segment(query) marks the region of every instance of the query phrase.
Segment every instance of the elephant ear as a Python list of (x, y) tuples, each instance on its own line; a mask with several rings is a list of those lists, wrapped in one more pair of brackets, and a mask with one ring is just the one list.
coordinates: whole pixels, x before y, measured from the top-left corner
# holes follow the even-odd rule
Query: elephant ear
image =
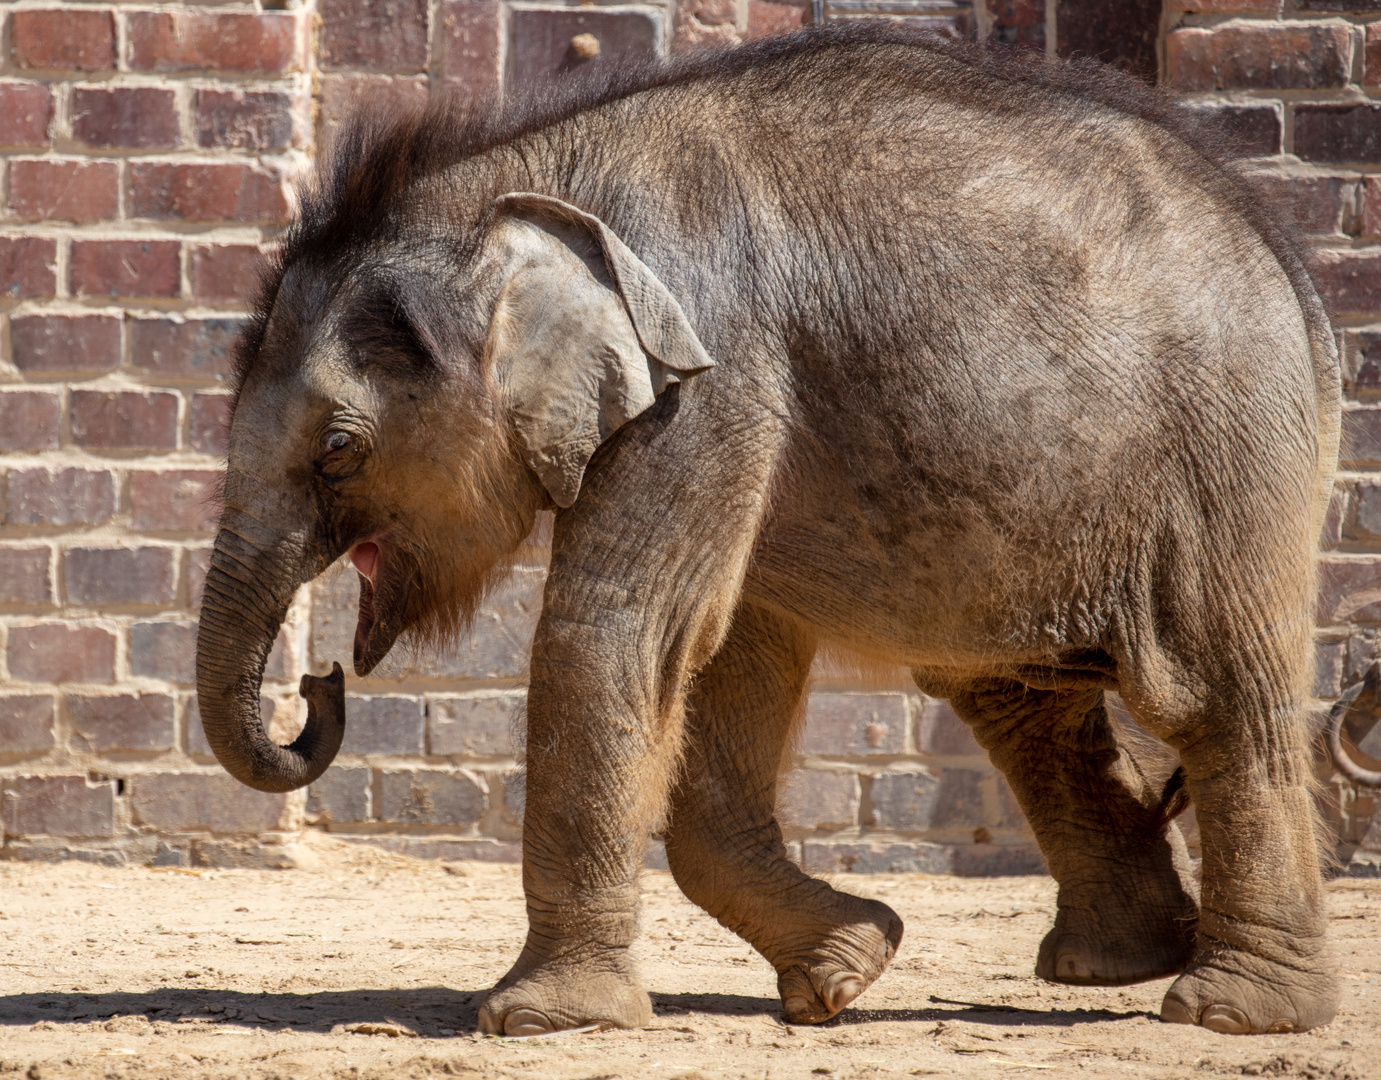
[(665, 387), (714, 366), (675, 299), (661, 282), (601, 220), (559, 200), (532, 193), (508, 193), (495, 201), (496, 227), (508, 255), (486, 350), (503, 389), (524, 457), (559, 507), (570, 507), (577, 497), (587, 464), (597, 448), (619, 428), (649, 408)]

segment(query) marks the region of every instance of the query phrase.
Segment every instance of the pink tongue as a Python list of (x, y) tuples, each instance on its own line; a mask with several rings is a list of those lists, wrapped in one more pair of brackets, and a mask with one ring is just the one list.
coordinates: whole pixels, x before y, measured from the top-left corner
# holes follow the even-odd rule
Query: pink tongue
[(377, 566), (379, 554), (378, 546), (370, 541), (358, 545), (351, 550), (351, 559), (358, 572), (367, 578), (373, 583)]

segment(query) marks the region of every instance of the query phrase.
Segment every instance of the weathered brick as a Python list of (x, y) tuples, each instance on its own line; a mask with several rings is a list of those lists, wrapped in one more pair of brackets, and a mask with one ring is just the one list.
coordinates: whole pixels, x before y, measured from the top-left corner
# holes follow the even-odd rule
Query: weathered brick
[(202, 90), (197, 94), (197, 118), (198, 144), (205, 148), (221, 147), (249, 151), (283, 150), (292, 146), (294, 138), (293, 95), (280, 91), (257, 91), (236, 89), (228, 91)]
[(748, 0), (748, 36), (753, 38), (795, 30), (810, 23), (811, 13), (810, 4), (802, 2), (777, 2), (773, 0)]
[[(674, 47), (678, 53), (708, 47), (733, 47), (742, 41), (734, 19), (724, 20), (722, 16), (725, 7), (731, 6), (723, 0), (691, 0), (677, 4), (674, 36)], [(603, 53), (604, 39), (595, 29), (596, 36), (600, 41)], [(570, 34), (564, 34), (567, 41)]]
[(296, 18), (290, 14), (267, 12), (227, 12), (213, 13), (183, 12), (132, 12), (128, 17), (131, 68), (161, 72), (195, 70), (279, 73), (300, 69)]
[(1381, 236), (1381, 178), (1367, 177), (1363, 179), (1362, 196), (1361, 231), (1364, 237), (1374, 239)]
[(1342, 177), (1324, 176), (1300, 176), (1264, 174), (1252, 176), (1255, 186), (1264, 190), (1275, 203), (1292, 215), (1299, 228), (1309, 235), (1337, 235), (1344, 232), (1344, 215), (1350, 210), (1357, 186), (1357, 180)]
[[(508, 85), (516, 88), (561, 78), (574, 61), (592, 71), (613, 71), (627, 64), (655, 58), (663, 32), (658, 12), (649, 8), (514, 8), (509, 9), (509, 27), (505, 74)], [(591, 34), (599, 41), (600, 51), (594, 59), (576, 60), (569, 43), (579, 34)], [(738, 36), (728, 27), (709, 27), (705, 31), (720, 44), (727, 44)]]
[(324, 70), (357, 69), (423, 71), (427, 65), (428, 16), (426, 0), (321, 0), (318, 10), (322, 21), (320, 44), (320, 62)]
[(906, 695), (899, 693), (879, 693), (871, 694), (818, 692), (811, 695), (807, 705), (805, 729), (800, 748), (802, 753), (820, 755), (861, 755), (901, 753), (904, 749), (906, 730), (909, 724), (909, 703)]
[(448, 0), (443, 10), (445, 80), (447, 87), (460, 92), (468, 98), (489, 98), (499, 93), (501, 51), (500, 40), (501, 6), (492, 0)]
[(67, 8), (59, 10), (14, 10), (10, 17), (11, 59), (17, 67), (33, 69), (60, 69), (86, 71), (110, 70), (116, 66), (116, 34), (113, 14), (109, 11)]
[(1358, 483), (1354, 502), (1355, 508), (1355, 521), (1359, 529), (1374, 536), (1381, 536), (1381, 481), (1363, 480)]
[(172, 317), (162, 318), (130, 318), (132, 364), (153, 375), (171, 378), (208, 379), (224, 380), (232, 371), (234, 346), (245, 321), (234, 317), (199, 319)]
[(256, 297), (266, 262), (264, 256), (256, 246), (244, 244), (199, 245), (193, 249), (191, 261), (191, 281), (193, 296), (202, 302), (247, 305)]
[(165, 298), (179, 296), (181, 289), (180, 244), (175, 241), (123, 240), (88, 240), (72, 242), (70, 277), (73, 292), (79, 297), (96, 296)]
[(1356, 12), (1360, 13), (1381, 11), (1381, 0), (1295, 0), (1294, 6), (1300, 11)]
[(103, 837), (114, 834), (115, 783), (111, 781), (91, 782), (83, 775), (60, 775), (56, 776), (13, 776), (0, 780), (0, 790), (3, 794), (4, 832), (11, 836)]
[(74, 137), (88, 146), (99, 148), (154, 148), (177, 147), (180, 142), (180, 129), (174, 93), (168, 89), (140, 87), (136, 88), (78, 88), (73, 91), (72, 124)]
[(123, 752), (154, 752), (172, 749), (175, 745), (175, 700), (170, 694), (136, 693), (131, 694), (93, 695), (68, 695), (66, 703), (67, 713), (77, 737), (85, 749), (98, 753)]
[(1032, 842), (1004, 845), (975, 843), (971, 845), (960, 845), (953, 848), (952, 874), (962, 877), (981, 877), (1035, 875), (1047, 876), (1048, 872), (1044, 858), (1038, 846)]
[(84, 605), (161, 605), (171, 603), (176, 597), (176, 562), (174, 549), (159, 547), (132, 548), (70, 548), (64, 555), (66, 594), (69, 602)]
[(1281, 105), (1271, 103), (1257, 104), (1186, 102), (1182, 106), (1218, 124), (1227, 133), (1237, 153), (1249, 157), (1272, 156), (1282, 154), (1283, 136), (1283, 119)]
[(1381, 558), (1366, 556), (1343, 557), (1325, 555), (1319, 562), (1319, 588), (1317, 618), (1320, 625), (1332, 625), (1351, 622), (1373, 622), (1381, 620)]
[(62, 526), (78, 524), (92, 525), (107, 521), (113, 516), (116, 506), (116, 480), (110, 471), (70, 467), (41, 467), (12, 470), (9, 474), (9, 498), (5, 519), (8, 524)]
[(52, 749), (55, 744), (54, 733), (55, 701), (50, 695), (27, 695), (8, 694), (0, 696), (0, 755), (29, 755), (40, 754)]
[(1381, 392), (1381, 332), (1373, 331), (1362, 331), (1357, 338), (1357, 360), (1355, 364), (1355, 371), (1345, 369), (1344, 380), (1346, 388), (1354, 394)]
[(940, 784), (931, 814), (932, 828), (954, 827), (969, 828), (988, 824), (984, 808), (983, 787), (984, 773), (974, 769), (947, 768), (940, 770)]
[(807, 840), (803, 846), (802, 867), (809, 873), (906, 873), (949, 874), (953, 871), (954, 856), (952, 846), (920, 841), (902, 843), (890, 842), (833, 843), (825, 841)]
[(1045, 0), (985, 0), (988, 19), (988, 32), (987, 39), (990, 43), (1021, 46), (1041, 51), (1045, 48), (1046, 37), (1045, 32), (1046, 10)]
[(927, 698), (917, 725), (917, 748), (922, 753), (940, 756), (983, 756), (984, 752), (973, 737), (971, 729), (954, 711), (948, 701)]
[(130, 666), (132, 674), (138, 677), (152, 677), (176, 683), (191, 684), (195, 682), (196, 622), (187, 620), (151, 620), (132, 622), (130, 629)]
[(364, 767), (356, 768), (332, 766), (308, 788), (306, 813), (326, 821), (337, 823), (364, 822), (370, 819), (372, 770)]
[(140, 531), (214, 532), (220, 509), (212, 496), (223, 473), (215, 470), (180, 470), (134, 471), (130, 479), (130, 498), (133, 528)]
[(1276, 14), (1280, 11), (1282, 0), (1166, 0), (1166, 9), (1170, 11), (1212, 14)]
[(507, 756), (515, 753), (515, 727), (520, 721), (526, 697), (521, 691), (504, 693), (460, 696), (429, 696), (427, 705), (430, 754), (437, 755)]
[(1381, 105), (1367, 103), (1346, 105), (1302, 104), (1296, 106), (1293, 146), (1294, 153), (1304, 160), (1331, 163), (1356, 162), (1374, 162), (1381, 158)]
[(79, 373), (113, 371), (120, 363), (121, 319), (117, 316), (28, 315), (11, 319), (11, 338), (14, 363), (22, 371), (34, 373), (72, 372)]
[(187, 553), (186, 570), (190, 603), (193, 608), (200, 607), (206, 579), (210, 564), (212, 551), (210, 547), (192, 549)]
[(1345, 410), (1342, 419), (1340, 458), (1345, 467), (1349, 465), (1355, 468), (1376, 468), (1381, 462), (1381, 408), (1370, 407)]
[(1341, 21), (1301, 23), (1233, 23), (1213, 28), (1182, 28), (1172, 31), (1165, 40), (1166, 60), (1170, 84), (1179, 90), (1196, 91), (1243, 89), (1326, 89), (1346, 86), (1350, 76), (1350, 27)]
[(1381, 21), (1367, 24), (1365, 31), (1364, 52), (1364, 71), (1363, 84), (1369, 86), (1381, 86)]
[(86, 224), (118, 217), (118, 164), (106, 161), (19, 159), (12, 161), (10, 168), (9, 204), (16, 217), (30, 221), (53, 220)]
[(0, 391), (0, 451), (15, 451), (52, 449), (57, 447), (60, 433), (60, 402), (57, 394), (46, 391)]
[(78, 446), (91, 449), (153, 450), (175, 449), (177, 440), (178, 396), (172, 392), (79, 390), (72, 391), (71, 422), (73, 439)]
[(340, 753), (355, 754), (392, 754), (419, 755), (424, 752), (424, 723), (423, 698), (415, 696), (393, 695), (348, 695), (346, 705), (347, 726)]
[(890, 772), (873, 777), (871, 793), (873, 812), (872, 825), (878, 828), (896, 831), (922, 831), (932, 827), (941, 786), (941, 781), (928, 771)]
[(282, 175), (276, 170), (237, 163), (198, 163), (141, 162), (132, 164), (130, 175), (132, 216), (143, 218), (270, 223), (287, 221), (288, 207)]
[(37, 83), (4, 80), (0, 82), (0, 146), (31, 147), (47, 146), (50, 142), (49, 129), (53, 114), (52, 96), (47, 86)]
[(130, 781), (131, 805), (136, 823), (171, 832), (206, 831), (217, 833), (258, 833), (275, 829), (283, 814), (288, 795), (263, 793), (249, 789), (228, 775), (197, 773), (153, 773), (136, 775)]
[(798, 769), (779, 777), (776, 804), (776, 815), (783, 828), (808, 829), (835, 829), (856, 827), (859, 823), (861, 793), (857, 774)]
[(192, 448), (201, 453), (223, 456), (227, 454), (231, 397), (229, 393), (199, 392), (194, 395), (190, 409), (190, 441)]
[[(385, 679), (421, 675), (448, 678), (520, 678), (526, 674), (532, 638), (540, 612), (545, 574), (540, 570), (521, 568), (486, 597), (466, 637), (455, 649), (419, 660), (402, 654), (384, 659), (375, 674)], [(314, 663), (325, 669), (332, 660), (351, 655), (358, 608), (358, 576), (352, 571), (322, 577), (313, 586), (311, 653)]]
[[(54, 600), (51, 570), (51, 551), (47, 546), (0, 547), (0, 605), (12, 606), (21, 605), (27, 606), (48, 605)], [(4, 740), (0, 737), (0, 752), (3, 752)]]
[(1317, 251), (1312, 254), (1311, 269), (1318, 292), (1325, 305), (1333, 316), (1360, 315), (1375, 315), (1381, 308), (1381, 249), (1362, 249), (1353, 251)]
[(38, 237), (0, 237), (0, 290), (11, 299), (50, 298), (56, 294), (56, 240)]
[(109, 683), (114, 681), (115, 636), (104, 628), (63, 623), (41, 623), (10, 627), (7, 654), (10, 674), (17, 679), (48, 683), (89, 682)]
[[(321, 79), (321, 118), (324, 132), (336, 131), (343, 121), (363, 105), (377, 107), (391, 115), (403, 115), (420, 111), (426, 107), (429, 97), (428, 78), (424, 75), (412, 76), (349, 73), (324, 75)], [(482, 81), (478, 68), (470, 66), (463, 69), (466, 75)], [(466, 93), (466, 83), (455, 79), (455, 87)], [(448, 86), (453, 81), (448, 73)], [(497, 69), (494, 78), (497, 83)]]
[(436, 769), (382, 770), (380, 785), (380, 821), (435, 825), (471, 825), (484, 813), (486, 801), (485, 791), (475, 778), (466, 772)]
[(521, 826), (525, 811), (526, 791), (526, 771), (520, 768), (503, 777), (502, 815), (505, 822), (511, 826)]

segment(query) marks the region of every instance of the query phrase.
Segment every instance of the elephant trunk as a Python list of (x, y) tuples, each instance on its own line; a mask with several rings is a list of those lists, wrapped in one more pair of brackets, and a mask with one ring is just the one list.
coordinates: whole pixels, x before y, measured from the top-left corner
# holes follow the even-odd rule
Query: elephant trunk
[(1341, 735), (1342, 724), (1351, 707), (1369, 686), (1375, 693), (1381, 680), (1381, 662), (1377, 662), (1368, 673), (1366, 677), (1354, 685), (1339, 698), (1330, 711), (1325, 729), (1325, 739), (1333, 762), (1338, 771), (1354, 783), (1362, 787), (1381, 788), (1381, 770), (1367, 770), (1351, 760), (1342, 744)]
[(265, 663), (298, 585), (314, 576), (303, 544), (275, 536), (259, 543), (263, 527), (249, 515), (227, 510), (215, 543), (202, 606), (197, 641), (197, 687), (201, 717), (207, 740), (220, 763), (242, 783), (265, 792), (286, 792), (309, 784), (321, 775), (336, 756), (344, 735), (344, 676), (338, 663), (326, 678), (303, 677), (299, 691), (308, 703), (307, 723), (293, 744), (285, 747), (271, 741), (260, 717), (259, 698)]

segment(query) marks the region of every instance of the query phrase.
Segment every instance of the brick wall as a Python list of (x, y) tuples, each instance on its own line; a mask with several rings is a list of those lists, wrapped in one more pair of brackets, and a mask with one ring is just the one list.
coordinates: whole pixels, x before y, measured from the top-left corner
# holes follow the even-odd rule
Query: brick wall
[[(891, 16), (956, 35), (1065, 55), (1089, 53), (1166, 82), (1206, 107), (1229, 113), (1317, 246), (1320, 279), (1347, 349), (1349, 450), (1333, 518), (1321, 602), (1319, 694), (1329, 698), (1376, 654), (1381, 607), (1381, 247), (1381, 3), (1172, 0), (1165, 12), (1148, 0), (889, 0), (688, 0), (591, 6), (464, 0), (286, 0), (198, 5), (0, 2), (0, 791), (5, 857), (192, 865), (289, 865), (296, 834), (307, 826), (425, 856), (516, 860), (524, 789), (517, 767), (527, 647), (539, 608), (544, 556), (540, 545), (481, 613), (467, 642), (444, 658), (393, 656), (368, 680), (349, 679), (349, 734), (337, 763), (308, 792), (264, 796), (236, 784), (214, 763), (201, 733), (192, 681), (195, 619), (215, 516), (206, 499), (222, 465), (226, 362), (258, 260), (288, 219), (293, 181), (354, 102), (500, 94), (575, 62), (617, 64), (622, 58), (743, 40), (825, 19)], [(842, 670), (820, 667), (795, 761), (782, 784), (781, 813), (793, 854), (812, 870), (1022, 872), (1041, 865), (1011, 794), (952, 711), (904, 684), (863, 686)], [(304, 588), (269, 660), (262, 709), (281, 739), (301, 720), (296, 679), (349, 656), (357, 587), (351, 573)], [(1337, 786), (1331, 810), (1345, 857), (1381, 850), (1371, 799)], [(600, 39), (599, 57), (581, 62), (568, 42), (584, 32)], [(1354, 739), (1381, 757), (1381, 734), (1352, 727)]]

